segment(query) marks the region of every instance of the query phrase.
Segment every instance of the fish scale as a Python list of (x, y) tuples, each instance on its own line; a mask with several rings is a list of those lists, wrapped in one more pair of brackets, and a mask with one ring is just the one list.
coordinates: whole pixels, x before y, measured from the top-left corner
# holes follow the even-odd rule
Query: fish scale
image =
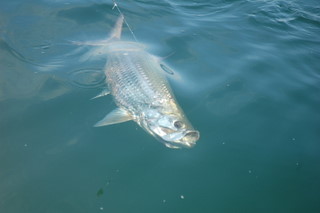
[[(111, 93), (115, 98), (116, 103), (117, 103), (134, 113), (145, 106), (154, 107), (161, 107), (154, 104), (162, 100), (173, 99), (173, 95), (171, 93), (171, 89), (168, 88), (168, 84), (164, 78), (160, 66), (155, 68), (152, 64), (148, 64), (148, 58), (152, 58), (147, 54), (139, 51), (125, 52), (121, 51), (120, 53), (111, 53), (108, 57), (108, 61), (106, 71), (106, 75), (108, 80), (108, 84), (112, 85), (111, 88)], [(143, 70), (142, 67), (146, 67)]]
[(109, 113), (100, 121), (94, 126), (104, 126), (123, 122), (133, 120), (149, 133), (170, 148), (180, 148), (184, 147), (189, 148), (194, 146), (199, 137), (199, 132), (194, 129), (179, 106), (165, 77), (165, 71), (168, 71), (158, 58), (145, 51), (144, 45), (137, 42), (120, 41), (121, 29), (124, 17), (120, 16), (113, 30), (110, 38), (104, 41), (98, 42), (99, 48), (95, 52), (99, 53), (103, 50), (107, 56), (107, 63), (105, 68), (105, 72), (108, 89), (103, 91), (96, 97), (100, 97), (111, 93), (118, 108)]

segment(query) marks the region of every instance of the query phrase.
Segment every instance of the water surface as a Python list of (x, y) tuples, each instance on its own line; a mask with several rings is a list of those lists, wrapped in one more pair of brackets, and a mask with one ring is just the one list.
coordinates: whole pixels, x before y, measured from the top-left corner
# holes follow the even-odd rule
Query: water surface
[[(85, 41), (106, 38), (118, 15), (111, 1), (93, 0), (80, 1), (50, 0), (17, 1), (0, 2), (0, 212), (10, 213), (93, 212), (209, 212), (253, 212), (305, 212), (312, 213), (320, 212), (320, 112), (320, 69), (320, 6), (318, 1), (258, 0), (232, 0), (193, 1), (171, 0), (159, 1), (125, 0), (117, 2), (139, 41), (147, 46), (149, 52), (162, 57), (177, 72), (170, 81), (178, 100), (195, 127), (201, 131), (201, 139), (193, 149), (172, 150), (165, 147), (132, 122), (100, 128), (93, 128), (94, 124), (115, 107), (111, 97), (90, 100), (103, 88), (104, 76), (101, 72), (106, 61), (103, 57), (92, 61), (85, 53), (90, 48), (80, 48), (71, 41)], [(125, 27), (123, 33), (124, 39), (133, 40), (130, 31)]]

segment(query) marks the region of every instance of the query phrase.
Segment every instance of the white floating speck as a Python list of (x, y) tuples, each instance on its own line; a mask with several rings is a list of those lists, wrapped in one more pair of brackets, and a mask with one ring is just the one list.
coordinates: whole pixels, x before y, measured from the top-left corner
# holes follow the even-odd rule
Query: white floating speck
[(180, 198), (183, 199), (185, 198), (184, 195), (181, 195)]
[(101, 211), (105, 209), (102, 207), (99, 208)]
[(161, 201), (164, 203), (167, 201), (165, 200)]
[(27, 147), (29, 145), (25, 144), (24, 143), (24, 147)]
[(295, 141), (297, 139), (293, 138), (292, 137), (292, 141)]
[(252, 170), (248, 170), (248, 173), (251, 174), (252, 172)]

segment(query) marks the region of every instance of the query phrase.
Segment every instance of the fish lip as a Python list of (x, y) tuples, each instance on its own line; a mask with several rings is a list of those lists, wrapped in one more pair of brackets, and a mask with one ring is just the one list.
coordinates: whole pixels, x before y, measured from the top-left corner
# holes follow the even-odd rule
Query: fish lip
[(168, 141), (167, 141), (163, 143), (165, 144), (164, 145), (169, 148), (177, 149), (186, 148), (191, 148), (195, 146), (197, 144), (193, 142), (194, 143), (180, 143)]
[(200, 137), (200, 135), (199, 131), (195, 130), (189, 130), (187, 131), (186, 132), (186, 133), (184, 137), (188, 137), (187, 136), (192, 138), (192, 143), (194, 143), (195, 145), (196, 141), (198, 141)]
[[(181, 137), (175, 140), (169, 140), (165, 138), (167, 137), (159, 137), (160, 141), (163, 142), (166, 147), (171, 148), (179, 149), (180, 148), (191, 148), (195, 146), (200, 137), (200, 133), (198, 131), (194, 130), (186, 130)], [(183, 139), (189, 139), (189, 141), (183, 141)], [(186, 138), (187, 137), (189, 138)]]
[(165, 131), (158, 131), (159, 127), (157, 125), (153, 125), (146, 121), (141, 119), (137, 121), (140, 126), (146, 131), (154, 137), (160, 142), (164, 144), (166, 147), (175, 149), (186, 148), (191, 148), (195, 146), (200, 137), (200, 133), (196, 130), (191, 127), (192, 128), (185, 129), (178, 131), (174, 131), (165, 134)]

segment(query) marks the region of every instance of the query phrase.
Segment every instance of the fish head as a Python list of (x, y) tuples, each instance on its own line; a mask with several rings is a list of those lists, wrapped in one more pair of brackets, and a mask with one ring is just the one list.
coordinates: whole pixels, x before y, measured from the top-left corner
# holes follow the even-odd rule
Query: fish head
[(149, 111), (144, 118), (140, 124), (145, 130), (155, 137), (166, 146), (170, 148), (189, 148), (193, 147), (196, 143), (200, 136), (199, 132), (193, 128), (190, 123), (183, 114), (173, 114), (161, 113), (153, 110), (149, 110)]

